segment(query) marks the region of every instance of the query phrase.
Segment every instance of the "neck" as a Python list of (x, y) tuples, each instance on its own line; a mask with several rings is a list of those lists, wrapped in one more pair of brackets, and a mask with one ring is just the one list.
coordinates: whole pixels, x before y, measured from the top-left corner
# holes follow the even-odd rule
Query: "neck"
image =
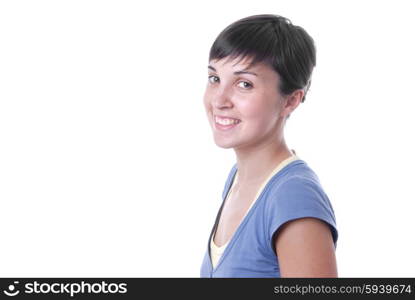
[(249, 148), (239, 149), (235, 148), (235, 152), (237, 160), (238, 172), (237, 186), (246, 186), (258, 184), (264, 181), (278, 164), (289, 157), (294, 154), (289, 149), (286, 144), (283, 137), (276, 139), (266, 144), (258, 146), (254, 148)]

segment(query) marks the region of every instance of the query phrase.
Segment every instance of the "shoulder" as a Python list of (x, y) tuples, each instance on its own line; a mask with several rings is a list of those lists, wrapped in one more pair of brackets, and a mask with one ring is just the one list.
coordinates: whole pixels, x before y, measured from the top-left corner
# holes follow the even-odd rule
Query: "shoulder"
[(310, 195), (318, 196), (322, 199), (326, 199), (327, 197), (316, 173), (302, 160), (298, 160), (289, 164), (270, 180), (269, 185), (269, 197), (272, 199), (285, 200), (288, 195), (291, 199), (291, 201), (299, 201), (310, 200)]
[(269, 229), (269, 238), (273, 235), (287, 222), (303, 218), (312, 218), (321, 220), (328, 225), (332, 232), (334, 242), (336, 243), (337, 237), (336, 221), (333, 207), (316, 174), (305, 162), (301, 160), (296, 164), (294, 164), (278, 177), (275, 177), (271, 179), (268, 191), (266, 197), (267, 214)]

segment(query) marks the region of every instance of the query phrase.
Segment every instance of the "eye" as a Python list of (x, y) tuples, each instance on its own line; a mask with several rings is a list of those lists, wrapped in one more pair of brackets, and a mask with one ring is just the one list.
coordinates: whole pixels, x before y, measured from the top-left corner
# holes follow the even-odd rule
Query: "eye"
[(208, 79), (210, 83), (214, 83), (220, 80), (219, 79), (217, 76), (211, 75), (207, 77), (209, 78)]
[(246, 81), (241, 81), (238, 83), (238, 87), (239, 86), (245, 89), (249, 89), (252, 88), (252, 84)]

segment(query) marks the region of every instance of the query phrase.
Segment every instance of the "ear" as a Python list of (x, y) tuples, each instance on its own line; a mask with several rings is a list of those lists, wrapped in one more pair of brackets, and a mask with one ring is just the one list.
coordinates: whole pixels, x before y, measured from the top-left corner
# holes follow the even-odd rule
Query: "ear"
[(288, 117), (297, 107), (301, 102), (304, 96), (304, 90), (300, 89), (293, 91), (290, 95), (285, 96), (285, 99), (283, 108), (281, 112), (281, 116), (286, 117)]

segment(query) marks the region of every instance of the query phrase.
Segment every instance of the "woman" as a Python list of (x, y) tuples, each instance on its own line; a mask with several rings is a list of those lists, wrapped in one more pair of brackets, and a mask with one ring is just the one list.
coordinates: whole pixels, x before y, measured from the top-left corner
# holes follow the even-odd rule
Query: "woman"
[(316, 62), (316, 52), (313, 40), (301, 27), (293, 25), (289, 19), (275, 15), (256, 15), (239, 20), (222, 31), (213, 44), (209, 54), (208, 81), (203, 101), (216, 145), (223, 148), (234, 148), (237, 163), (231, 168), (222, 196), (223, 200), (209, 238), (208, 245), (201, 268), (201, 277), (337, 277), (335, 251), (338, 236), (333, 208), (315, 173), (284, 141), (284, 125), (290, 115), (304, 99), (310, 85), (312, 72)]

